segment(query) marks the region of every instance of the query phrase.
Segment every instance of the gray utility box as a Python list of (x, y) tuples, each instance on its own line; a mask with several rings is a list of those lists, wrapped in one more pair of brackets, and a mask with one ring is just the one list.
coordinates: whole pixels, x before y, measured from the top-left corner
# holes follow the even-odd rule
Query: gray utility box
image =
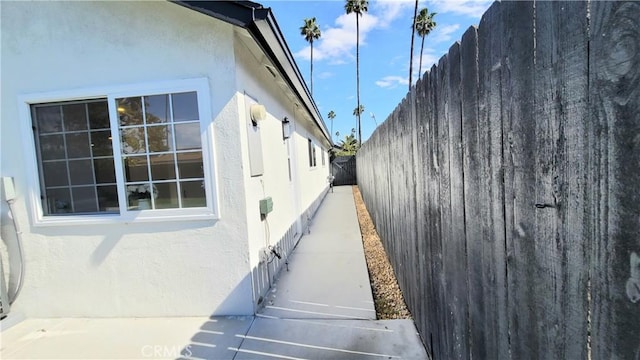
[(271, 197), (267, 197), (265, 198), (260, 200), (259, 204), (260, 210), (260, 214), (262, 215), (266, 215), (271, 212), (273, 211), (273, 202)]

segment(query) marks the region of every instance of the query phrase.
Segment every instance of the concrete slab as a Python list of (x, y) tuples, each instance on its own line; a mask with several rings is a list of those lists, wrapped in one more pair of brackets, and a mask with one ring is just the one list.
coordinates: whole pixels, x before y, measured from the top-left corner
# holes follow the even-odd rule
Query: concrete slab
[(374, 320), (376, 316), (351, 187), (336, 187), (334, 193), (329, 193), (313, 221), (310, 234), (304, 236), (290, 259), (289, 272), (283, 271), (265, 301), (265, 307), (258, 317), (85, 319), (29, 319), (1, 332), (0, 358), (5, 359), (218, 359), (403, 359), (427, 359), (427, 355), (421, 343), (412, 320)]
[(237, 336), (246, 334), (254, 317), (215, 318), (196, 317), (192, 318), (151, 318), (103, 319), (28, 319), (2, 333), (2, 347), (0, 351), (0, 358), (5, 359), (140, 359), (144, 358), (163, 359), (174, 359), (182, 355), (210, 359), (232, 359), (236, 352), (230, 349), (238, 348), (243, 339)]
[(375, 319), (376, 315), (368, 277), (365, 264), (365, 271), (361, 274), (362, 266), (355, 268), (353, 264), (359, 264), (361, 260), (359, 254), (347, 253), (296, 253), (290, 261), (289, 272), (282, 273), (266, 297), (264, 308), (259, 313), (266, 315), (284, 318), (314, 318)]
[(270, 319), (257, 317), (254, 323), (239, 349), (235, 359), (271, 359), (275, 358), (288, 359), (347, 359), (351, 360), (366, 359), (427, 359), (427, 355), (418, 337), (413, 321), (409, 320), (388, 320), (382, 321), (360, 320), (312, 320), (290, 319)]
[(310, 233), (303, 236), (290, 258), (289, 271), (282, 271), (271, 290), (265, 298), (261, 314), (274, 317), (307, 319), (311, 318), (322, 319), (375, 319), (376, 315), (352, 190), (350, 186), (335, 187), (334, 193), (328, 193), (312, 221)]

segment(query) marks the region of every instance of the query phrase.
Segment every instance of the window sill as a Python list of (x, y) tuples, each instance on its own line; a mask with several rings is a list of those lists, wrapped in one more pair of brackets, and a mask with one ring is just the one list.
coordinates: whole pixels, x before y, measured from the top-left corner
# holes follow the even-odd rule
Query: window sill
[(34, 227), (48, 227), (78, 225), (116, 225), (142, 223), (173, 222), (174, 221), (209, 221), (218, 220), (220, 217), (212, 212), (203, 211), (199, 213), (173, 214), (151, 214), (135, 213), (124, 215), (117, 214), (109, 215), (62, 216), (50, 216), (37, 218), (34, 222)]

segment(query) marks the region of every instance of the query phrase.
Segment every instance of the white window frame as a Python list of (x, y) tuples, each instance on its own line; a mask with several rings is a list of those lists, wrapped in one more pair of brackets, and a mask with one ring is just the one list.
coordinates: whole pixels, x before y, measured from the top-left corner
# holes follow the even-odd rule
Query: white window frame
[(317, 150), (318, 146), (315, 141), (315, 140), (309, 137), (308, 140), (308, 148), (309, 168), (310, 170), (314, 170), (318, 168), (317, 161)]
[(323, 149), (325, 148), (320, 147), (320, 150), (322, 158), (322, 166), (325, 167), (326, 167), (326, 157), (325, 159), (326, 151)]
[[(21, 95), (18, 99), (19, 112), (26, 162), (28, 186), (26, 194), (33, 224), (38, 226), (88, 224), (101, 224), (143, 222), (155, 222), (173, 220), (207, 220), (220, 219), (214, 151), (214, 135), (209, 82), (206, 78), (151, 82), (147, 83), (89, 88)], [(126, 186), (124, 179), (120, 141), (112, 140), (120, 214), (114, 214), (69, 215), (59, 216), (44, 215), (40, 196), (43, 192), (40, 182), (38, 160), (33, 132), (32, 105), (68, 101), (77, 101), (99, 99), (107, 99), (111, 129), (113, 139), (119, 139), (119, 128), (116, 98), (187, 92), (196, 91), (199, 111), (205, 183), (206, 207), (170, 209), (127, 210)]]

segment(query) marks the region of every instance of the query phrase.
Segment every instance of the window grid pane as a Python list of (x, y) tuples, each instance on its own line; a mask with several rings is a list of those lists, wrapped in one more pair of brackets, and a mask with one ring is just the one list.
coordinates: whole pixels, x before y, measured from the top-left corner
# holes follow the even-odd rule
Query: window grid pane
[[(141, 120), (132, 125), (130, 121), (120, 121), (120, 133), (125, 134), (121, 140), (125, 180), (127, 195), (127, 209), (134, 210), (197, 207), (206, 207), (206, 196), (200, 196), (191, 182), (198, 181), (203, 184), (205, 179), (202, 163), (202, 149), (199, 113), (197, 106), (197, 93), (165, 94), (137, 97), (140, 101)], [(132, 177), (132, 157), (135, 153), (136, 157), (147, 159), (144, 167), (148, 178)], [(120, 118), (135, 118), (137, 112), (128, 115), (127, 111), (133, 111), (125, 105), (136, 102), (130, 98), (115, 99)], [(158, 107), (158, 104), (169, 107), (164, 111)], [(180, 109), (174, 109), (178, 100)], [(183, 185), (189, 188), (183, 190)], [(167, 105), (163, 103), (167, 98)], [(162, 112), (161, 116), (155, 115)], [(166, 120), (162, 119), (166, 115)], [(198, 163), (200, 168), (198, 173)], [(185, 182), (180, 180), (190, 180)]]
[[(105, 123), (93, 124), (91, 120), (99, 118), (101, 109), (108, 109), (106, 100), (90, 100), (38, 105), (32, 106), (35, 139), (40, 171), (41, 186), (43, 191), (42, 204), (45, 215), (92, 214), (111, 212), (117, 212), (117, 190), (103, 195), (102, 200), (99, 198), (94, 160), (105, 159), (113, 161), (113, 153), (103, 151), (103, 156), (94, 156), (91, 129), (104, 129)], [(107, 174), (114, 182), (99, 184), (115, 186), (115, 174)], [(100, 206), (101, 202), (111, 206)], [(90, 105), (94, 111), (89, 111)], [(40, 112), (44, 108), (44, 115)]]

